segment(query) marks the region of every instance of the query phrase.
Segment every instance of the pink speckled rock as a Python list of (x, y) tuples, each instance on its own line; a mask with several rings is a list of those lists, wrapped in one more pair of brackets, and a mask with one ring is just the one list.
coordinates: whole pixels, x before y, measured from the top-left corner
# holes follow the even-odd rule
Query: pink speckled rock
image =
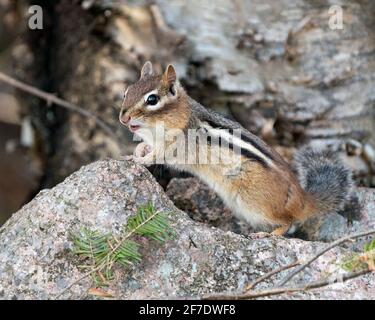
[[(84, 167), (51, 190), (42, 191), (36, 198), (14, 215), (0, 230), (0, 299), (52, 299), (71, 283), (82, 276), (81, 270), (77, 267), (79, 263), (71, 251), (70, 233), (85, 226), (99, 230), (117, 232), (141, 203), (152, 201), (157, 209), (168, 212), (178, 237), (162, 246), (145, 240), (143, 261), (131, 269), (116, 268), (115, 278), (107, 290), (119, 299), (171, 298), (179, 296), (198, 296), (212, 292), (241, 291), (247, 283), (273, 269), (299, 259), (303, 261), (326, 244), (271, 236), (265, 233), (255, 233), (246, 237), (195, 222), (185, 213), (176, 208), (146, 169), (131, 162), (109, 160), (97, 162)], [(375, 297), (375, 274), (370, 274), (348, 282), (335, 284), (327, 288), (307, 293), (279, 296), (283, 299), (303, 298), (324, 299), (370, 299)], [(344, 273), (337, 264), (349, 251), (343, 248), (336, 248), (320, 258), (307, 270), (293, 281), (301, 283)], [(86, 293), (92, 285), (90, 278), (86, 278), (66, 292), (61, 298), (68, 299), (85, 299), (94, 298)], [(285, 273), (265, 282), (261, 287), (269, 287)]]

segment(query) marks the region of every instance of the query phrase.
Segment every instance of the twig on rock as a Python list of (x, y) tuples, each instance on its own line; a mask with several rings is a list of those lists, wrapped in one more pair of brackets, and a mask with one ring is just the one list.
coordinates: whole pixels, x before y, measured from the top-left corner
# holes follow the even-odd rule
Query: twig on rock
[(253, 282), (249, 284), (246, 288), (246, 292), (253, 289), (255, 286), (262, 282), (279, 273), (283, 271), (294, 267), (300, 264), (300, 262), (298, 261), (282, 266), (277, 269), (271, 271), (258, 278)]
[[(328, 279), (310, 283), (303, 286), (297, 287), (284, 287), (274, 288), (266, 290), (256, 292), (252, 292), (239, 294), (227, 294), (207, 295), (200, 298), (203, 300), (242, 300), (273, 296), (276, 295), (295, 292), (300, 292), (307, 291), (312, 289), (321, 288), (333, 284), (339, 281), (332, 281), (332, 279)], [(339, 279), (343, 282), (352, 279), (356, 278), (363, 275), (372, 272), (368, 269), (350, 273), (344, 275)]]
[(371, 230), (369, 230), (362, 232), (360, 232), (345, 236), (333, 242), (313, 256), (309, 260), (302, 264), (282, 280), (277, 286), (280, 287), (284, 285), (296, 275), (306, 268), (307, 267), (314, 261), (324, 254), (325, 253), (335, 247), (345, 242), (350, 241), (355, 239), (373, 234), (375, 234), (375, 229)]

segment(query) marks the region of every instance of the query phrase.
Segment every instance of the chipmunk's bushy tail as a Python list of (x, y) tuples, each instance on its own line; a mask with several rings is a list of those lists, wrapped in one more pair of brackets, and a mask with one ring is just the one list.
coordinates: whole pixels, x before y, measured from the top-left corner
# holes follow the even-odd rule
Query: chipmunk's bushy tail
[(299, 181), (303, 189), (311, 195), (314, 199), (317, 213), (332, 213), (342, 210), (350, 198), (353, 183), (351, 170), (344, 165), (337, 156), (328, 151), (318, 151), (308, 148), (304, 148), (296, 154), (294, 161), (298, 176)]

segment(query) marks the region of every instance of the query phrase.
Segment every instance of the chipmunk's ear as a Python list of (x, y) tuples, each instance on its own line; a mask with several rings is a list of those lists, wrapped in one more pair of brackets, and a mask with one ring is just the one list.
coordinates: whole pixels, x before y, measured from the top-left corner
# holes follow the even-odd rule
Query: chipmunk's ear
[(166, 69), (163, 75), (162, 80), (166, 86), (171, 87), (174, 85), (177, 79), (177, 77), (175, 69), (173, 66), (174, 65), (169, 64)]
[(143, 66), (141, 72), (141, 78), (146, 77), (144, 76), (149, 76), (153, 75), (153, 67), (151, 62), (149, 61), (147, 61)]

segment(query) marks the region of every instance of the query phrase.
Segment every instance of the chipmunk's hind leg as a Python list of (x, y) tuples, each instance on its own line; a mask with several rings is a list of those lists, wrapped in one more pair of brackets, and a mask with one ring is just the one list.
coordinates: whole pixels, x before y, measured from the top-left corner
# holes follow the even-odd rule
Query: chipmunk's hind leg
[(275, 229), (271, 232), (272, 235), (281, 236), (285, 235), (288, 231), (291, 226), (291, 224), (286, 224), (288, 225), (284, 225)]

